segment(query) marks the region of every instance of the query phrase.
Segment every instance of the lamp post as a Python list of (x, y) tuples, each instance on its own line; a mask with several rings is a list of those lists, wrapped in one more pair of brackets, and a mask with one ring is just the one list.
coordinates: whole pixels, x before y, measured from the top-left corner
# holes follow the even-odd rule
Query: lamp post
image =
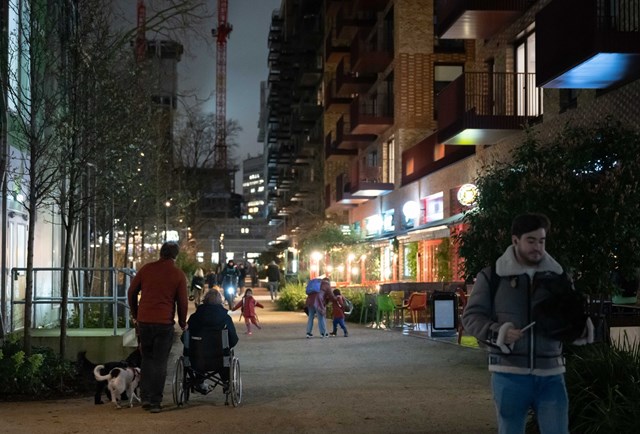
[(165, 208), (165, 225), (164, 242), (167, 242), (168, 240), (168, 211), (171, 204), (170, 200), (168, 200), (164, 202)]

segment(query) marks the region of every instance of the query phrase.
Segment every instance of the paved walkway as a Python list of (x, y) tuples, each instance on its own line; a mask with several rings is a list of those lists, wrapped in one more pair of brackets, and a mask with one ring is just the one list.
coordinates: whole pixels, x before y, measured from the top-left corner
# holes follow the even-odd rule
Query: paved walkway
[[(434, 433), (487, 434), (497, 432), (484, 351), (448, 343), (413, 337), (397, 331), (380, 330), (348, 322), (350, 337), (305, 339), (306, 316), (301, 312), (276, 312), (265, 289), (255, 289), (256, 296), (266, 309), (257, 309), (264, 329), (254, 331), (252, 336), (244, 335), (244, 323), (238, 323), (239, 312), (232, 312), (240, 337), (235, 353), (240, 360), (243, 383), (243, 404), (236, 408), (223, 406), (224, 398), (218, 388), (206, 396), (194, 394), (186, 407), (178, 408), (173, 405), (171, 392), (172, 362), (166, 386), (163, 412), (154, 416), (139, 408), (116, 410), (109, 405), (94, 406), (92, 397), (51, 402), (3, 403), (0, 407), (0, 433), (78, 433), (96, 430), (102, 433), (164, 433), (201, 432), (242, 433)], [(182, 351), (178, 342), (174, 347), (172, 361)]]

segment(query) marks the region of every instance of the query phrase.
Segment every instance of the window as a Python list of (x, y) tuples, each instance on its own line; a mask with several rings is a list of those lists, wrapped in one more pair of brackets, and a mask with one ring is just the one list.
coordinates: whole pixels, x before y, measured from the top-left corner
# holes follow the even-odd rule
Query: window
[(539, 92), (535, 85), (536, 60), (535, 59), (535, 45), (536, 41), (535, 34), (535, 30), (533, 24), (523, 32), (516, 43), (516, 59), (515, 70), (517, 74), (516, 79), (517, 105), (519, 116), (534, 116), (542, 114), (543, 107), (542, 102), (542, 92)]
[[(434, 95), (438, 95), (447, 85), (463, 74), (464, 70), (463, 65), (434, 65)], [(434, 119), (437, 119), (437, 109), (434, 103)]]
[(440, 160), (440, 159), (444, 158), (445, 154), (445, 144), (440, 143), (436, 143), (434, 146), (434, 151), (433, 160), (436, 161)]

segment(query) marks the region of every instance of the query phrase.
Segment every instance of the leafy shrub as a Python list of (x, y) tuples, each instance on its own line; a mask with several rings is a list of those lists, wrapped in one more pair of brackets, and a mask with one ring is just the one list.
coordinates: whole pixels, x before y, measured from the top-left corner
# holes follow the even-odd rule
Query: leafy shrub
[(620, 344), (599, 343), (580, 347), (568, 347), (566, 380), (570, 404), (569, 415), (571, 432), (583, 434), (602, 433), (626, 433), (637, 432), (640, 415), (640, 356), (640, 346), (636, 341), (632, 344), (626, 339)]
[(287, 283), (282, 289), (279, 294), (277, 302), (276, 302), (279, 310), (288, 311), (299, 311), (303, 310), (306, 297), (305, 288), (307, 284), (299, 283)]
[[(85, 305), (83, 316), (83, 324), (84, 328), (113, 328), (113, 312), (110, 305), (95, 303)], [(80, 328), (80, 310), (75, 310), (70, 316), (67, 322), (69, 328)], [(117, 319), (119, 329), (125, 327), (124, 311), (123, 310)]]
[(0, 351), (0, 396), (8, 399), (25, 398), (44, 398), (52, 396), (59, 396), (73, 391), (76, 383), (74, 366), (71, 362), (62, 360), (51, 349), (42, 347), (34, 347), (31, 356), (27, 357), (22, 348), (21, 342), (15, 336), (5, 341)]

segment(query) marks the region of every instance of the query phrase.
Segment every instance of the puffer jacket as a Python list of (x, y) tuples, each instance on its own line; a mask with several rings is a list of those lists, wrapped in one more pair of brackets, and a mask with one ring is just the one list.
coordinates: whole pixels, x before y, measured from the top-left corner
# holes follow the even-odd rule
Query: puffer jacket
[(524, 332), (524, 336), (509, 347), (510, 351), (500, 343), (501, 337), (500, 329), (506, 323), (512, 323), (516, 329), (520, 329), (532, 322), (532, 308), (536, 302), (536, 295), (532, 284), (538, 273), (552, 273), (559, 274), (563, 272), (562, 268), (546, 251), (541, 262), (535, 270), (526, 268), (516, 261), (514, 246), (510, 246), (496, 262), (496, 274), (500, 277), (498, 286), (492, 301), (490, 285), (491, 266), (483, 270), (478, 275), (461, 320), (465, 331), (474, 336), (482, 343), (486, 343), (489, 348), (489, 371), (519, 374), (530, 374), (542, 376), (560, 374), (565, 372), (562, 343), (544, 336), (537, 332), (535, 325)]

